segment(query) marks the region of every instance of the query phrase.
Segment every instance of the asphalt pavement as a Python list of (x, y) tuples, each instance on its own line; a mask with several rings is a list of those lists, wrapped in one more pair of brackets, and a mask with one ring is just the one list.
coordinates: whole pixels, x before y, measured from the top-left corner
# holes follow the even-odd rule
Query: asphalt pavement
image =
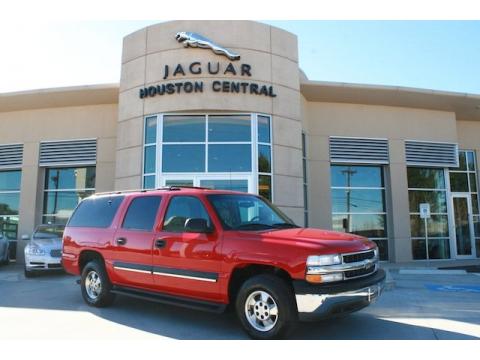
[[(157, 339), (161, 338), (186, 339), (247, 339), (233, 313), (213, 314), (119, 296), (112, 307), (100, 309), (89, 307), (84, 303), (80, 293), (80, 287), (76, 283), (77, 278), (63, 273), (49, 273), (30, 279), (24, 277), (22, 268), (17, 265), (0, 266), (0, 339)], [(341, 317), (320, 322), (298, 324), (290, 338), (300, 339), (480, 339), (480, 275), (471, 273), (458, 275), (418, 274), (403, 274), (398, 270), (390, 270), (390, 276), (395, 283), (390, 290), (384, 292), (376, 303), (358, 312)]]

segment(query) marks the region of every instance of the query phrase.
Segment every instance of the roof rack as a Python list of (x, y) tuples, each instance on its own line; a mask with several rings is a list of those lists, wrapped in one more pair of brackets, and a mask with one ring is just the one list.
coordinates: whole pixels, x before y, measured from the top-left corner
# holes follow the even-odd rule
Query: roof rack
[(151, 189), (139, 189), (110, 191), (108, 192), (101, 192), (93, 194), (94, 195), (117, 195), (129, 193), (140, 192), (148, 192), (161, 190), (168, 191), (177, 191), (183, 189), (181, 188), (190, 189), (213, 190), (210, 188), (194, 186), (182, 185), (180, 186), (168, 186)]

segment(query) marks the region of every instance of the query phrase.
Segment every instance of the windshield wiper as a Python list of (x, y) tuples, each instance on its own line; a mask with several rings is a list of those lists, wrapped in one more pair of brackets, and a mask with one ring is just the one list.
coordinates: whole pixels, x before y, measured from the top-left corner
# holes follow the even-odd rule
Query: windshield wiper
[(276, 223), (272, 225), (272, 227), (277, 228), (298, 228), (300, 227), (296, 225), (291, 223)]
[(266, 229), (270, 229), (275, 227), (273, 226), (268, 224), (256, 223), (244, 223), (246, 224), (241, 224), (233, 228), (233, 230), (251, 230)]

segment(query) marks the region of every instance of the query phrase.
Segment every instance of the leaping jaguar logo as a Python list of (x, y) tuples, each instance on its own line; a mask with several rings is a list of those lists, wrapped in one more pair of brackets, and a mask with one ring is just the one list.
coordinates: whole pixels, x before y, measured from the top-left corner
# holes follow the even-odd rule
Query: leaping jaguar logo
[(228, 57), (231, 60), (240, 60), (240, 55), (233, 52), (225, 48), (218, 45), (212, 41), (196, 33), (188, 32), (178, 32), (175, 37), (178, 42), (183, 44), (185, 48), (189, 47), (196, 48), (211, 49), (214, 53)]

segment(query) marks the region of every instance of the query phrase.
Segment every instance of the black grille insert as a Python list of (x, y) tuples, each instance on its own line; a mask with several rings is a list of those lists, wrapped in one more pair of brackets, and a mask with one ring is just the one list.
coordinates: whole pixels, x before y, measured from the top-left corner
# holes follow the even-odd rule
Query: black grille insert
[(350, 263), (359, 262), (367, 259), (371, 259), (374, 258), (374, 250), (366, 252), (344, 255), (343, 256), (343, 262), (346, 263)]
[(363, 276), (370, 274), (374, 272), (376, 267), (373, 265), (368, 268), (364, 269), (362, 269), (352, 270), (344, 272), (344, 275), (346, 279), (358, 277)]

